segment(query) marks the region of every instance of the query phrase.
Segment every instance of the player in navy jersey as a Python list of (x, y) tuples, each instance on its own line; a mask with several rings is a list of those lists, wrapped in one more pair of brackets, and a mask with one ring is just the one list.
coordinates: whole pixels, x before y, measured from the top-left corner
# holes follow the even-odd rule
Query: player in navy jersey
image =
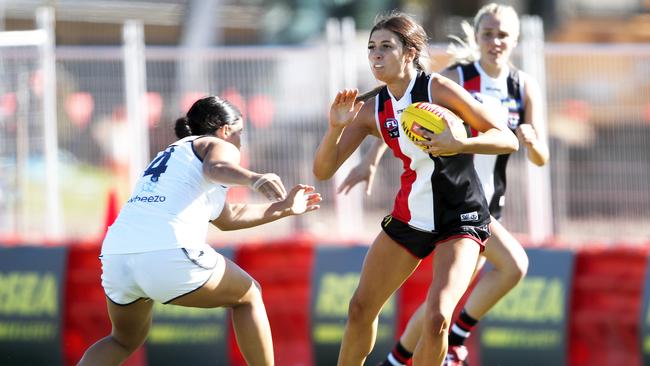
[[(502, 123), (515, 133), (527, 148), (529, 160), (540, 167), (548, 161), (549, 153), (539, 125), (543, 118), (541, 94), (535, 80), (509, 63), (511, 51), (516, 45), (519, 29), (519, 20), (512, 7), (494, 4), (488, 4), (479, 10), (474, 20), (474, 27), (463, 23), (467, 39), (449, 47), (453, 57), (452, 65), (445, 69), (441, 74), (455, 81), (497, 114), (501, 116)], [(491, 214), (496, 220), (492, 220), (490, 227), (492, 233), (477, 269), (481, 267), (486, 258), (494, 267), (480, 279), (450, 332), (449, 343), (450, 347), (445, 366), (466, 365), (467, 351), (464, 343), (478, 320), (524, 277), (528, 266), (528, 259), (521, 245), (499, 222), (505, 200), (506, 178), (506, 167), (510, 154), (490, 155), (476, 154), (474, 164), (481, 181)], [(405, 331), (382, 365), (405, 365), (410, 358), (420, 336), (424, 306), (421, 306), (411, 318)], [(366, 182), (366, 193), (369, 194), (376, 166), (385, 147), (381, 142), (375, 143), (359, 165), (352, 169), (339, 188), (339, 192), (347, 193), (357, 183)]]
[[(102, 245), (102, 284), (106, 294), (108, 311), (112, 324), (111, 334), (92, 345), (85, 353), (78, 365), (120, 365), (146, 340), (151, 325), (153, 301), (182, 306), (203, 308), (228, 307), (232, 309), (233, 326), (240, 350), (249, 365), (274, 365), (271, 332), (258, 283), (246, 272), (205, 243), (209, 222), (222, 230), (234, 230), (256, 226), (283, 218), (316, 210), (321, 199), (312, 186), (298, 184), (287, 193), (280, 178), (273, 173), (261, 174), (240, 166), (241, 135), (244, 127), (241, 113), (225, 100), (213, 96), (201, 99), (194, 103), (185, 116), (176, 122), (175, 131), (180, 140), (170, 145), (153, 159), (137, 183), (133, 194), (121, 210), (115, 222), (109, 229)], [(262, 204), (237, 204), (225, 202), (229, 186), (249, 186), (273, 202)]]
[[(424, 74), (419, 58), (427, 46), (426, 32), (410, 17), (400, 13), (393, 13), (378, 19), (371, 31), (368, 43), (368, 59), (375, 78), (386, 84), (360, 99), (356, 89), (346, 89), (338, 92), (331, 106), (328, 129), (316, 152), (313, 170), (318, 179), (329, 179), (369, 134), (385, 141), (403, 165), (400, 190), (396, 197), (392, 212), (382, 222), (382, 230), (372, 244), (364, 261), (359, 283), (350, 302), (347, 321), (338, 360), (339, 365), (362, 365), (373, 346), (379, 312), (387, 300), (415, 269), (423, 259), (436, 249), (433, 281), (430, 286), (425, 307), (424, 330), (416, 347), (414, 361), (420, 365), (442, 364), (447, 348), (447, 334), (454, 308), (469, 284), (480, 252), (489, 234), (487, 226), (490, 221), (487, 204), (474, 168), (471, 153), (502, 154), (516, 151), (518, 143), (514, 134), (496, 121), (486, 108), (461, 87), (443, 76)], [(415, 101), (433, 102), (451, 109), (473, 128), (483, 133), (472, 137), (453, 136), (449, 128), (439, 136), (420, 131), (431, 140), (420, 143), (427, 151), (423, 151), (406, 137), (397, 123), (404, 108)]]

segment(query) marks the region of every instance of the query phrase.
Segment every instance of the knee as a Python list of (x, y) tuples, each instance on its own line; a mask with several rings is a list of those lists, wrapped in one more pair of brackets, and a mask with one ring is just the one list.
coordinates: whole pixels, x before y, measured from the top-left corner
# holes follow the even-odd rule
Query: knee
[(441, 311), (437, 311), (433, 309), (429, 309), (425, 314), (424, 320), (425, 328), (430, 335), (437, 336), (448, 334), (451, 322), (451, 316), (445, 314)]
[(256, 303), (261, 302), (263, 301), (262, 296), (262, 287), (260, 283), (256, 280), (252, 279), (252, 284), (245, 296), (244, 299), (246, 300), (245, 303), (252, 304)]
[(527, 272), (529, 265), (529, 261), (528, 257), (524, 251), (523, 254), (515, 258), (514, 264), (512, 269), (513, 275), (516, 279), (517, 282), (524, 278)]
[(262, 288), (261, 284), (257, 281), (251, 278), (249, 282), (246, 283), (247, 287), (236, 300), (226, 306), (232, 307), (233, 309), (237, 308), (253, 306), (258, 306), (263, 303), (262, 292)]
[(351, 323), (365, 323), (370, 321), (374, 321), (375, 317), (372, 312), (369, 306), (357, 296), (353, 295), (349, 303), (348, 312), (348, 321)]
[(112, 332), (111, 337), (115, 343), (116, 343), (127, 352), (130, 354), (136, 351), (145, 341), (148, 335), (149, 327), (146, 328), (139, 331), (131, 332), (125, 334), (117, 332)]
[(513, 257), (509, 264), (504, 270), (504, 274), (513, 285), (515, 285), (521, 281), (525, 276), (527, 272), (529, 265), (529, 260), (525, 252), (522, 249), (522, 253), (518, 255)]
[(260, 283), (257, 280), (253, 279), (253, 284), (254, 290), (260, 294), (261, 296), (262, 287)]

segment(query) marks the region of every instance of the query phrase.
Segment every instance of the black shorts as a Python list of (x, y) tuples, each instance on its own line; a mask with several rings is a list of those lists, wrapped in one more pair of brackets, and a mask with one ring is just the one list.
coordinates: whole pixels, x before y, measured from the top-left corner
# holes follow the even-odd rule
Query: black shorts
[(381, 226), (386, 234), (411, 253), (418, 258), (423, 259), (433, 252), (436, 246), (448, 240), (460, 238), (468, 238), (474, 240), (480, 247), (481, 252), (485, 249), (485, 241), (490, 237), (489, 224), (477, 226), (465, 225), (442, 232), (429, 232), (416, 229), (407, 224), (392, 217), (392, 215), (387, 215), (382, 221)]

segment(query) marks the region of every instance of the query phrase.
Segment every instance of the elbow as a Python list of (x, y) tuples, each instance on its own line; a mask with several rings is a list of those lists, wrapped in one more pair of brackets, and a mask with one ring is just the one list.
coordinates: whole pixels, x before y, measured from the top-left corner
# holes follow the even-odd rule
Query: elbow
[(221, 231), (230, 231), (237, 230), (237, 229), (232, 223), (219, 221), (218, 220), (214, 220), (210, 222), (212, 223), (212, 225), (219, 229)]
[(519, 141), (516, 136), (512, 133), (508, 131), (507, 133), (503, 133), (502, 135), (507, 138), (501, 140), (502, 142), (500, 154), (507, 154), (515, 152), (519, 150)]
[(315, 165), (314, 166), (312, 170), (313, 174), (317, 180), (322, 181), (328, 180), (329, 179), (333, 176), (333, 172), (329, 172)]
[(533, 158), (529, 159), (532, 163), (539, 167), (545, 166), (547, 163), (549, 159), (548, 153), (544, 155), (538, 156), (536, 158), (532, 159)]
[(519, 150), (519, 144), (520, 146), (518, 139), (513, 135), (510, 140), (511, 140), (511, 142), (509, 148), (511, 149), (510, 152), (515, 152)]

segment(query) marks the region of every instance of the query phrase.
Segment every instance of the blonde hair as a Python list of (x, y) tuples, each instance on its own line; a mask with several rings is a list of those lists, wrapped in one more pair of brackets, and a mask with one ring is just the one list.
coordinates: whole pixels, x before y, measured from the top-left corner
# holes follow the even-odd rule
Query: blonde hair
[(457, 63), (464, 64), (468, 64), (477, 61), (480, 57), (479, 47), (476, 41), (475, 33), (479, 26), (481, 21), (486, 14), (500, 15), (507, 14), (511, 15), (517, 31), (517, 37), (519, 30), (519, 18), (513, 7), (506, 5), (493, 3), (489, 3), (480, 8), (473, 20), (473, 26), (466, 21), (461, 22), (462, 33), (464, 34), (464, 39), (453, 35), (449, 35), (452, 41), (447, 48), (447, 52), (451, 57), (450, 66)]

